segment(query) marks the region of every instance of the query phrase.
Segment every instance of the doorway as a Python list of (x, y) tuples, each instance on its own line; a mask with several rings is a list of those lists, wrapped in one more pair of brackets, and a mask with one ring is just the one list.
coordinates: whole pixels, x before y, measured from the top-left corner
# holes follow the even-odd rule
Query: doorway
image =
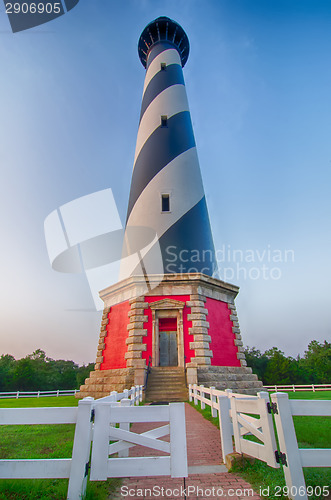
[(160, 348), (159, 357), (159, 366), (178, 366), (178, 354), (177, 331), (177, 317), (171, 317), (169, 318), (165, 317), (163, 318), (159, 318), (159, 350)]

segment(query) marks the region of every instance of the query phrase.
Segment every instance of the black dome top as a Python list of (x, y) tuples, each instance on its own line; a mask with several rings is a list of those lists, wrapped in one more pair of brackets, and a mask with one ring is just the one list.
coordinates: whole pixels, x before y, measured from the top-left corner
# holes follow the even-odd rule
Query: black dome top
[(139, 57), (144, 67), (146, 68), (148, 55), (151, 48), (158, 43), (165, 41), (173, 45), (177, 50), (181, 58), (182, 67), (184, 67), (189, 55), (189, 40), (184, 30), (179, 24), (167, 17), (159, 17), (147, 25), (141, 35), (138, 44), (138, 51)]

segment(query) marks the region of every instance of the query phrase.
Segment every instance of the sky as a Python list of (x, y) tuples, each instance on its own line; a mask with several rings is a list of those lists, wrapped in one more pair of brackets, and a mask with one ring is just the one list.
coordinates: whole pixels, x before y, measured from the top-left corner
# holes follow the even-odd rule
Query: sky
[(39, 27), (13, 34), (2, 4), (0, 11), (0, 228), (0, 353), (22, 357), (39, 348), (55, 359), (72, 359), (79, 363), (94, 362), (99, 335), (101, 312), (96, 311), (85, 274), (61, 274), (51, 268), (45, 243), (44, 221), (48, 215), (62, 205), (83, 196), (108, 188), (112, 190), (121, 220), (125, 222), (145, 71), (137, 55), (138, 38), (145, 26), (156, 17), (167, 16), (181, 24), (190, 39), (190, 52), (184, 75), (210, 217), (222, 278), (241, 287), (236, 302), (244, 344), (264, 350), (276, 346), (290, 356), (302, 354), (311, 340), (331, 340), (330, 272), (331, 90), (331, 5), (329, 0), (124, 0), (80, 0), (78, 5), (63, 16)]

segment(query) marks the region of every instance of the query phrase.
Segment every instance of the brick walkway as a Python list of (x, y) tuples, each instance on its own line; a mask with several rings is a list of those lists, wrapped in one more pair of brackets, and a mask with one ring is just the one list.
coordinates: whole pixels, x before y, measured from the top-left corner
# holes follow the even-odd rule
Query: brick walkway
[[(172, 500), (178, 499), (183, 500), (205, 500), (222, 498), (228, 500), (249, 499), (256, 500), (260, 499), (257, 493), (252, 491), (252, 487), (240, 477), (234, 474), (230, 474), (222, 463), (219, 430), (210, 422), (203, 418), (201, 414), (187, 403), (185, 407), (189, 477), (185, 479), (185, 484), (183, 478), (174, 479), (166, 476), (125, 478), (116, 495), (116, 499), (126, 499), (139, 500), (144, 499), (153, 500), (158, 498)], [(153, 455), (161, 455), (157, 451), (137, 446), (130, 451), (130, 456)], [(131, 431), (140, 433), (152, 428), (152, 424), (139, 424), (132, 424)], [(186, 497), (184, 490), (184, 483), (186, 487)]]

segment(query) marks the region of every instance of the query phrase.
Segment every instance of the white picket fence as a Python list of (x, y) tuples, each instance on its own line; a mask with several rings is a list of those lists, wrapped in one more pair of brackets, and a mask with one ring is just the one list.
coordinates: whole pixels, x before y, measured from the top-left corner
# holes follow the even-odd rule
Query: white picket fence
[(331, 400), (289, 400), (288, 394), (282, 393), (276, 393), (271, 395), (271, 399), (275, 410), (274, 414), (280, 449), (280, 458), (284, 466), (283, 468), (287, 487), (289, 488), (289, 497), (295, 499), (308, 499), (302, 467), (331, 467), (331, 449), (299, 449), (296, 437), (292, 416), (331, 416)]
[(51, 397), (68, 396), (75, 395), (80, 390), (77, 389), (73, 390), (67, 390), (45, 391), (20, 391), (4, 392), (0, 392), (0, 399), (10, 398), (14, 398), (19, 399), (17, 398), (46, 397)]
[[(96, 400), (89, 397), (79, 401), (78, 407), (44, 408), (8, 408), (0, 409), (0, 425), (76, 424), (72, 457), (63, 459), (22, 459), (0, 460), (0, 478), (22, 479), (27, 478), (69, 478), (67, 500), (80, 500), (85, 492), (89, 467), (91, 466), (91, 480), (104, 480), (108, 477), (123, 477), (128, 475), (170, 475), (174, 477), (187, 477), (187, 460), (184, 403), (172, 403), (166, 406), (137, 406), (142, 400), (144, 386), (136, 386), (122, 393), (112, 392), (109, 396)], [(128, 449), (138, 444), (167, 452), (169, 456), (128, 458)], [(165, 426), (144, 433), (140, 435), (130, 432), (129, 427), (131, 422), (163, 422), (168, 422)], [(157, 439), (170, 433), (170, 443)], [(108, 458), (115, 453), (118, 453), (118, 458)], [(109, 439), (118, 441), (109, 445)], [(92, 456), (90, 459), (91, 447), (92, 440)]]
[(94, 401), (97, 404), (108, 402), (114, 402), (112, 403), (118, 402), (124, 399), (130, 399), (130, 405), (137, 405), (143, 401), (143, 385), (138, 385), (136, 386), (132, 386), (130, 390), (126, 389), (121, 393), (119, 393), (116, 391), (112, 391), (109, 395), (98, 399)]
[(28, 425), (35, 424), (39, 425), (50, 424), (76, 424), (72, 458), (58, 459), (20, 459), (0, 460), (0, 478), (4, 479), (8, 478), (13, 479), (46, 478), (69, 478), (68, 498), (75, 500), (80, 498), (86, 486), (86, 465), (89, 461), (89, 453), (92, 431), (92, 423), (91, 416), (92, 406), (94, 402), (92, 398), (86, 398), (79, 402), (79, 407), (45, 408), (6, 408), (0, 409), (0, 425)]
[[(234, 435), (235, 451), (248, 454), (265, 462), (271, 467), (278, 468), (282, 462), (289, 499), (308, 499), (306, 487), (302, 470), (303, 467), (331, 467), (331, 449), (299, 449), (297, 442), (292, 415), (301, 415), (331, 416), (331, 401), (313, 400), (289, 400), (287, 393), (276, 393), (271, 395), (271, 404), (267, 392), (261, 392), (254, 396), (234, 393), (230, 390), (222, 391), (194, 384), (189, 386), (189, 399), (197, 405), (200, 400), (202, 410), (206, 404), (211, 407), (212, 415), (219, 418), (222, 452), (224, 461), (226, 455), (233, 452), (232, 437)], [(280, 452), (277, 448), (272, 413), (275, 417), (276, 431), (278, 436)], [(256, 442), (244, 438), (250, 434), (254, 436), (260, 441)]]
[(92, 398), (85, 398), (79, 402), (78, 407), (23, 408), (0, 408), (0, 425), (33, 425), (56, 424), (76, 424), (72, 458), (60, 459), (23, 459), (0, 460), (0, 478), (5, 479), (50, 478), (69, 478), (68, 499), (73, 500), (79, 499), (85, 490), (90, 453), (90, 447), (92, 436), (93, 416), (98, 405), (102, 402), (110, 404), (115, 404), (125, 398), (129, 405), (137, 405), (143, 399), (143, 386), (136, 386), (128, 390), (124, 390), (123, 393), (112, 392), (109, 396), (96, 400)]
[[(219, 417), (219, 422), (223, 462), (225, 462), (225, 456), (233, 452), (232, 436), (234, 436), (236, 451), (240, 453), (246, 453), (262, 460), (272, 467), (278, 468), (279, 464), (276, 461), (276, 457), (275, 453), (277, 449), (273, 428), (272, 420), (272, 416), (268, 411), (267, 403), (269, 400), (269, 396), (267, 392), (261, 392), (256, 396), (234, 393), (229, 389), (225, 391), (218, 390), (213, 387), (207, 388), (202, 385), (198, 386), (195, 384), (189, 386), (189, 400), (197, 404), (201, 400), (201, 407), (203, 410), (206, 404), (211, 407), (212, 417)], [(244, 438), (250, 434), (256, 436), (260, 443), (250, 441)], [(247, 413), (257, 415), (258, 418), (245, 414)]]
[(264, 390), (265, 389), (269, 392), (275, 392), (284, 391), (288, 392), (311, 391), (315, 392), (316, 391), (331, 391), (331, 384), (316, 384), (296, 385), (291, 384), (289, 385), (270, 385), (264, 386)]

